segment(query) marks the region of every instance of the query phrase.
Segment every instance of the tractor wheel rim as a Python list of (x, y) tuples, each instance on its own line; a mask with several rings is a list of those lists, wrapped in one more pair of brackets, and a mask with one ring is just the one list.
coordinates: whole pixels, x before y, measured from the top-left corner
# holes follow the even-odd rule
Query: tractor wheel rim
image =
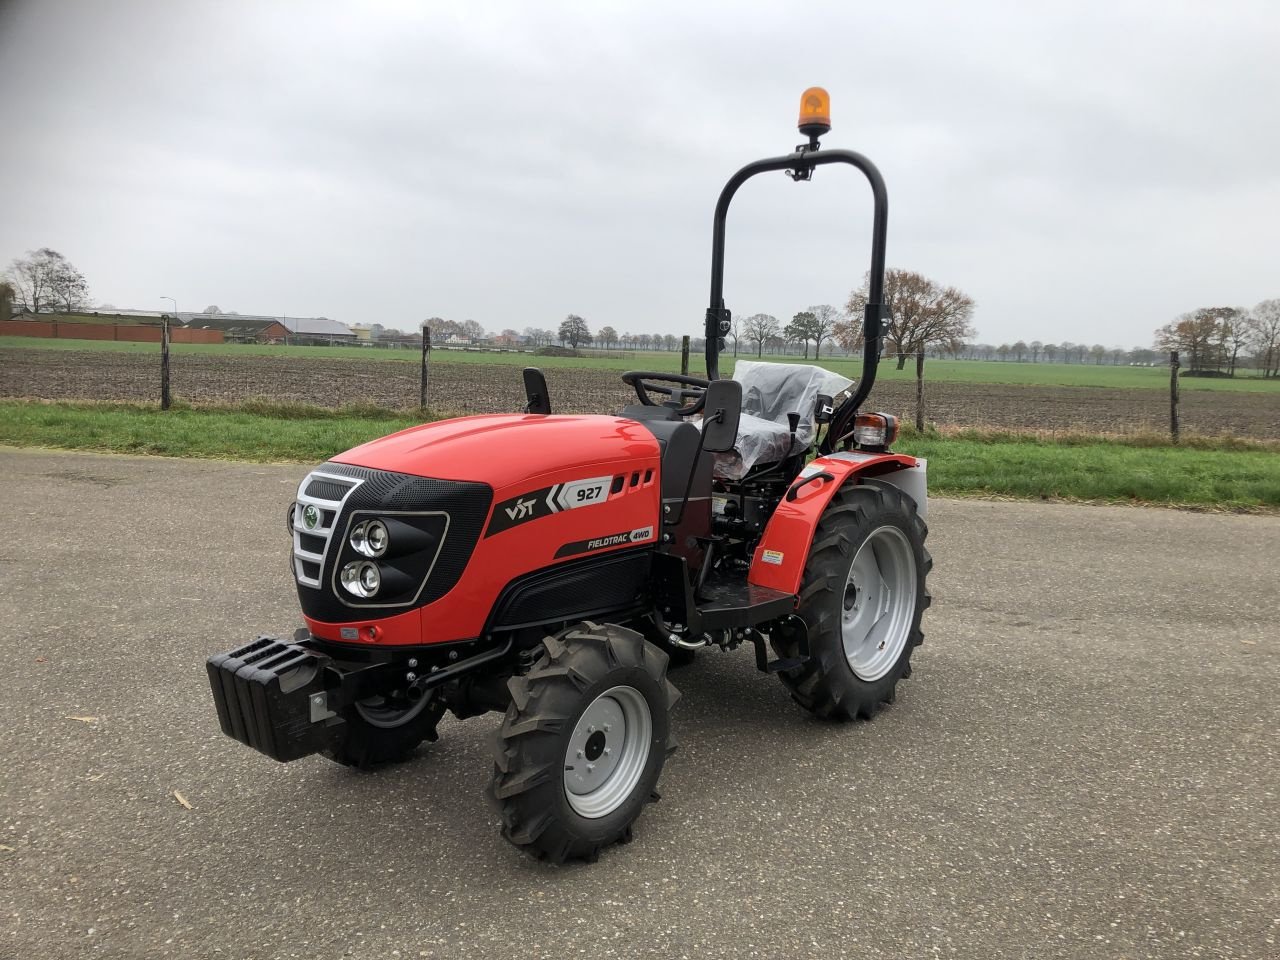
[(584, 818), (597, 819), (608, 815), (623, 805), (631, 796), (645, 769), (652, 745), (653, 725), (650, 707), (641, 692), (628, 685), (618, 685), (602, 693), (589, 704), (579, 717), (569, 741), (563, 766), (563, 779), (565, 794), (572, 809)]
[(390, 698), (379, 696), (360, 701), (356, 701), (354, 705), (357, 713), (363, 720), (372, 726), (384, 729), (391, 729), (403, 726), (419, 716), (433, 698), (434, 690), (422, 696), (417, 701), (411, 702), (407, 707), (399, 705), (404, 701), (396, 701)]
[(863, 681), (874, 681), (883, 677), (898, 661), (910, 635), (915, 611), (917, 587), (917, 575), (913, 548), (905, 533), (895, 526), (883, 526), (871, 531), (854, 556), (844, 594), (841, 628), (844, 650), (853, 673)]

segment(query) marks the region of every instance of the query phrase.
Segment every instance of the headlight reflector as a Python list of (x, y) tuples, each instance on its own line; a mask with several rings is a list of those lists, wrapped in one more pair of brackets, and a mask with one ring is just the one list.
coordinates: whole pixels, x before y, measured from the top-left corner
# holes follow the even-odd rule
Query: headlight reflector
[(340, 576), (341, 583), (348, 592), (358, 597), (367, 598), (374, 596), (378, 591), (381, 585), (381, 574), (376, 564), (366, 561), (357, 561), (349, 563), (343, 567)]
[(367, 557), (376, 558), (381, 556), (386, 552), (389, 542), (389, 534), (386, 526), (381, 520), (371, 520), (360, 523), (353, 528), (350, 537), (350, 545), (357, 552)]

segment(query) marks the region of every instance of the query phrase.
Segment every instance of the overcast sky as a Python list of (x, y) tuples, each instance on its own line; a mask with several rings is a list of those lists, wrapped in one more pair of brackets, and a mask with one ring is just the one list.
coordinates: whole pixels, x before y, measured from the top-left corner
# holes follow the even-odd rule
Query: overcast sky
[[(1147, 346), (1153, 328), (1199, 305), (1251, 305), (1280, 292), (1280, 2), (935, 3), (519, 3), (119, 2), (0, 0), (0, 265), (41, 245), (62, 251), (87, 275), (96, 301), (157, 310), (169, 295), (183, 308), (316, 316), (410, 328), (427, 316), (477, 320), (488, 329), (556, 326), (569, 311), (620, 331), (698, 333), (706, 309), (712, 208), (723, 181), (744, 162), (791, 151), (800, 91), (815, 83), (831, 91), (834, 129), (823, 142), (865, 152), (883, 171), (890, 194), (889, 262), (960, 287), (976, 299), (979, 339), (996, 343), (1020, 338)], [(806, 185), (775, 174), (744, 187), (730, 215), (725, 300), (737, 315), (765, 311), (784, 319), (813, 302), (843, 304), (868, 265), (870, 193), (852, 170), (824, 168)]]

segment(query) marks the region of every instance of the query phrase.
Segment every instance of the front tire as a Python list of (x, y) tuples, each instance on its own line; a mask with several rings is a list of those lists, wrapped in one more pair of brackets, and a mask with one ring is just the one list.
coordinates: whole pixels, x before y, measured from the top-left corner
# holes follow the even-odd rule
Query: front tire
[(435, 729), (445, 710), (443, 700), (433, 691), (415, 702), (384, 697), (377, 697), (354, 704), (344, 712), (345, 736), (332, 747), (322, 751), (322, 755), (339, 764), (366, 770), (385, 764), (404, 760), (425, 740), (433, 742), (439, 738)]
[[(819, 717), (836, 720), (871, 719), (885, 703), (893, 703), (898, 682), (911, 676), (910, 657), (923, 640), (920, 621), (931, 600), (924, 582), (933, 562), (923, 544), (928, 533), (911, 500), (898, 487), (874, 481), (839, 489), (819, 521), (802, 580), (798, 613), (808, 626), (809, 658), (801, 667), (778, 674), (796, 702)], [(782, 657), (799, 657), (802, 653), (797, 639), (779, 638), (774, 647)]]
[(503, 837), (537, 858), (559, 863), (571, 859), (596, 860), (602, 847), (631, 840), (632, 825), (651, 798), (667, 757), (676, 748), (668, 717), (679, 695), (666, 678), (668, 656), (638, 633), (616, 625), (583, 623), (546, 639), (531, 671), (508, 681), (512, 700), (495, 740), (495, 768), (489, 794), (501, 813)]

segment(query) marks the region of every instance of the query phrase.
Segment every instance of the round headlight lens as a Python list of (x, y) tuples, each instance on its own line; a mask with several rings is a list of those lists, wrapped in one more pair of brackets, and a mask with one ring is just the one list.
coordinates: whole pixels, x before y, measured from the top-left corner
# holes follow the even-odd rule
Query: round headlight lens
[(372, 556), (377, 557), (385, 553), (389, 542), (389, 533), (385, 524), (380, 521), (369, 521), (366, 532), (366, 541)]
[(373, 558), (382, 556), (386, 551), (389, 541), (389, 534), (386, 526), (380, 520), (364, 521), (352, 529), (349, 541), (352, 548), (357, 552), (365, 556)]
[(367, 598), (375, 595), (380, 587), (380, 572), (375, 564), (365, 561), (357, 561), (345, 565), (340, 574), (340, 580), (344, 588), (350, 593), (358, 597)]

